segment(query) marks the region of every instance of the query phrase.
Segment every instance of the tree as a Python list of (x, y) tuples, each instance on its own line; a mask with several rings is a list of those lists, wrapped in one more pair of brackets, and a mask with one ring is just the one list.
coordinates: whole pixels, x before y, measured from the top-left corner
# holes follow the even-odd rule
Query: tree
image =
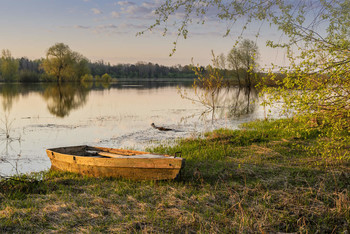
[(240, 72), (241, 65), (240, 52), (238, 48), (234, 47), (233, 47), (227, 56), (227, 60), (228, 66), (229, 68), (235, 71), (235, 75), (238, 81), (239, 86), (241, 86), (241, 81)]
[(253, 41), (246, 39), (241, 42), (239, 47), (241, 53), (240, 57), (243, 68), (245, 71), (245, 79), (248, 86), (249, 87), (251, 87), (252, 83), (251, 78), (252, 73), (255, 71), (257, 64), (258, 53), (258, 49), (257, 45)]
[(229, 68), (233, 69), (234, 70), (239, 83), (239, 85), (241, 85), (241, 81), (240, 70), (243, 70), (245, 74), (244, 75), (245, 82), (246, 86), (251, 87), (252, 85), (252, 81), (251, 77), (253, 72), (256, 70), (257, 64), (258, 54), (259, 56), (257, 44), (252, 41), (248, 39), (245, 39), (239, 43), (237, 47), (236, 46), (232, 48), (227, 57), (227, 61)]
[[(181, 12), (184, 17), (177, 30), (177, 36), (186, 38), (188, 34), (191, 23), (206, 23), (206, 14), (216, 12), (216, 16), (219, 20), (228, 22), (229, 26), (224, 34), (229, 35), (232, 27), (240, 20), (246, 20), (242, 26), (243, 32), (251, 22), (264, 21), (276, 28), (284, 35), (285, 41), (279, 41), (267, 41), (267, 45), (274, 48), (278, 47), (286, 49), (290, 65), (286, 67), (279, 67), (280, 71), (284, 76), (283, 82), (278, 82), (280, 88), (272, 90), (262, 84), (263, 91), (270, 92), (270, 100), (284, 100), (284, 110), (294, 110), (294, 119), (306, 122), (313, 122), (316, 126), (327, 130), (324, 137), (332, 139), (325, 143), (316, 151), (320, 155), (339, 158), (349, 158), (349, 153), (338, 153), (347, 152), (344, 147), (350, 142), (349, 130), (350, 120), (350, 2), (346, 0), (299, 0), (295, 1), (283, 0), (234, 0), (230, 1), (204, 0), (166, 0), (155, 12), (157, 18), (154, 24), (150, 26), (149, 31), (159, 26), (165, 24), (165, 34), (170, 31), (166, 24), (170, 25), (169, 20), (176, 18), (171, 16)], [(270, 69), (270, 75), (274, 80), (275, 73)], [(177, 47), (175, 42), (174, 52)]]
[(73, 52), (73, 59), (74, 63), (72, 65), (71, 75), (67, 78), (70, 78), (71, 81), (81, 81), (82, 77), (85, 75), (90, 74), (89, 63), (88, 59), (86, 58), (82, 55), (76, 52)]
[(14, 81), (16, 80), (18, 71), (19, 65), (18, 61), (13, 58), (10, 51), (6, 49), (7, 50), (4, 49), (3, 51), (2, 49), (1, 66), (0, 68), (2, 76), (5, 82), (9, 82)]
[(202, 114), (202, 116), (208, 113), (212, 113), (211, 119), (213, 124), (215, 113), (216, 108), (217, 110), (217, 102), (218, 96), (221, 90), (224, 85), (224, 81), (223, 70), (221, 66), (222, 64), (222, 55), (216, 56), (212, 50), (212, 54), (213, 58), (212, 61), (213, 65), (208, 65), (205, 70), (202, 66), (197, 65), (192, 68), (195, 73), (197, 77), (194, 81), (192, 86), (195, 94), (195, 98), (190, 97), (185, 90), (178, 89), (178, 91), (182, 98), (188, 99), (195, 103), (199, 103), (207, 108)]
[(106, 73), (104, 75), (103, 74), (101, 78), (102, 82), (107, 83), (111, 82), (112, 79), (110, 75)]
[(90, 74), (86, 74), (82, 76), (81, 81), (81, 82), (85, 83), (83, 82), (93, 82), (93, 76)]
[(61, 43), (56, 43), (55, 45), (49, 48), (46, 54), (46, 59), (42, 62), (42, 67), (46, 73), (56, 78), (57, 82), (60, 83), (64, 80), (68, 80), (79, 81), (82, 76), (89, 73), (88, 62), (86, 58), (80, 54), (71, 50), (68, 45)]

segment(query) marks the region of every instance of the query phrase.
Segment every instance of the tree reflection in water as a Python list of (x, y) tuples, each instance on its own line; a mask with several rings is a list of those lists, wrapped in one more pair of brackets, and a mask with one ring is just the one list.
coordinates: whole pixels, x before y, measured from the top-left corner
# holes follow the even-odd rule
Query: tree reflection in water
[[(10, 117), (11, 110), (14, 103), (14, 101), (18, 100), (19, 94), (18, 86), (10, 84), (1, 85), (1, 89), (0, 93), (2, 98), (2, 106), (3, 112), (0, 117), (0, 149), (2, 149), (0, 152), (0, 163), (4, 163), (9, 165), (13, 169), (16, 174), (18, 174), (18, 162), (21, 157), (21, 136), (15, 137), (13, 136), (13, 132), (12, 125), (15, 119)], [(19, 144), (15, 147), (12, 146), (13, 142)], [(0, 171), (0, 177), (4, 176)]]
[(87, 100), (87, 96), (89, 89), (78, 84), (70, 83), (63, 83), (59, 85), (55, 84), (48, 85), (45, 90), (43, 94), (44, 99), (47, 103), (47, 107), (50, 113), (58, 117), (62, 118), (69, 115), (70, 111), (75, 109), (85, 104)]
[(247, 87), (232, 86), (220, 89), (211, 100), (211, 101), (210, 105), (205, 105), (206, 109), (199, 113), (188, 116), (182, 119), (183, 122), (190, 118), (197, 116), (202, 119), (210, 119), (213, 124), (216, 119), (232, 119), (237, 118), (254, 113), (257, 107), (258, 103), (258, 93), (256, 89)]
[[(14, 173), (18, 175), (19, 174), (19, 170), (18, 165), (22, 155), (21, 144), (21, 139), (20, 137), (18, 138), (0, 138), (0, 146), (1, 150), (0, 163), (9, 164), (8, 169), (9, 171), (11, 167)], [(4, 176), (0, 171), (0, 178)], [(14, 147), (13, 144), (17, 144)]]
[[(11, 117), (11, 111), (13, 106), (20, 96), (26, 95), (33, 90), (33, 86), (25, 86), (17, 84), (2, 84), (0, 87), (0, 94), (2, 101), (2, 112), (0, 112), (0, 164), (7, 164), (6, 169), (7, 167), (9, 173), (18, 174), (19, 170), (19, 161), (24, 159), (22, 158), (21, 133), (17, 127), (17, 129), (12, 127), (12, 123), (17, 119)], [(64, 83), (60, 85), (54, 84), (50, 84), (47, 86), (36, 85), (34, 90), (39, 91), (42, 95), (47, 103), (47, 107), (50, 113), (58, 117), (63, 117), (68, 116), (71, 111), (85, 104), (87, 100), (87, 95), (92, 86), (93, 85), (85, 86), (85, 87), (79, 84), (69, 83)], [(0, 171), (0, 177), (5, 176)]]
[[(12, 107), (15, 101), (19, 99), (20, 94), (20, 90), (18, 85), (10, 84), (7, 83), (0, 86), (0, 93), (2, 101), (2, 105), (3, 113), (1, 113), (0, 118), (0, 141), (6, 140), (7, 142), (9, 141), (18, 140), (12, 136), (12, 127), (13, 121), (16, 119), (10, 117)], [(20, 137), (17, 138), (20, 139)]]
[(253, 113), (256, 109), (256, 105), (254, 105), (258, 99), (258, 93), (256, 89), (255, 88), (245, 87), (239, 87), (233, 91), (231, 99), (231, 104), (229, 108), (228, 115), (229, 118), (242, 117), (240, 116), (247, 115)]
[(14, 102), (15, 101), (18, 99), (19, 95), (20, 91), (19, 93), (18, 87), (17, 85), (5, 83), (6, 84), (1, 85), (0, 88), (0, 93), (2, 97), (2, 105), (4, 112), (10, 112), (11, 109)]
[(211, 111), (215, 113), (212, 115), (221, 118), (225, 118), (232, 119), (241, 117), (245, 115), (249, 115), (255, 112), (257, 106), (258, 96), (258, 91), (254, 88), (245, 87), (241, 87), (235, 86), (237, 87), (226, 87), (225, 89), (221, 89), (216, 99), (217, 103), (216, 102), (216, 107), (218, 107)]

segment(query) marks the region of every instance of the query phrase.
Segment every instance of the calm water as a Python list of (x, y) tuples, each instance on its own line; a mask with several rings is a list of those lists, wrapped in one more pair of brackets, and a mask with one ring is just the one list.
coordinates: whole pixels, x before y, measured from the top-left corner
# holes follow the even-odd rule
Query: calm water
[[(236, 129), (240, 123), (265, 118), (265, 109), (259, 105), (258, 95), (256, 91), (236, 88), (222, 90), (215, 100), (216, 104), (219, 108), (214, 112), (214, 121), (212, 121), (213, 115), (205, 106), (180, 97), (177, 87), (187, 91), (189, 97), (196, 99), (191, 89), (191, 84), (177, 83), (151, 83), (122, 82), (110, 85), (96, 85), (78, 86), (67, 84), (60, 87), (54, 84), (31, 85), (29, 86), (0, 84), (0, 175), (9, 175), (49, 169), (51, 164), (45, 152), (47, 148), (85, 144), (121, 148), (130, 148), (143, 151), (146, 147), (166, 142), (171, 143), (174, 139), (182, 137), (197, 136), (206, 131), (224, 127)], [(174, 129), (177, 131), (162, 132), (152, 128), (150, 124), (154, 121), (155, 125)]]

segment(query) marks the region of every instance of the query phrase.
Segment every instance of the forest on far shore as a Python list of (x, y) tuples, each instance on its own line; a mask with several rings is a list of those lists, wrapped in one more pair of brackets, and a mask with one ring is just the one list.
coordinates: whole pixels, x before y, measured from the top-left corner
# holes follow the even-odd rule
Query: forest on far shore
[(167, 66), (145, 62), (138, 62), (135, 64), (122, 64), (112, 65), (101, 60), (96, 62), (92, 62), (87, 58), (81, 54), (70, 49), (69, 46), (62, 43), (56, 43), (47, 50), (45, 58), (31, 60), (25, 57), (19, 58), (14, 58), (9, 50), (3, 48), (0, 60), (0, 82), (20, 82), (24, 83), (52, 81), (56, 81), (59, 83), (66, 81), (82, 82), (95, 81), (109, 82), (113, 79), (128, 79), (132, 78), (141, 79), (156, 79), (161, 78), (180, 79), (191, 79), (198, 78), (199, 73), (210, 77), (210, 71), (214, 67), (218, 71), (217, 78), (227, 78), (241, 86), (243, 84), (249, 87), (255, 85), (257, 76), (257, 68), (258, 48), (252, 40), (245, 39), (235, 47), (226, 55), (222, 53), (217, 57), (212, 50), (213, 60), (213, 66), (209, 65), (205, 67), (197, 65), (184, 65)]
[[(86, 61), (86, 68), (88, 69), (87, 73), (91, 75), (94, 79), (98, 79), (107, 74), (113, 78), (136, 78), (147, 79), (151, 78), (153, 79), (162, 78), (195, 78), (195, 74), (190, 65), (183, 66), (179, 65), (173, 66), (165, 66), (148, 62), (138, 62), (135, 64), (122, 64), (112, 65), (102, 60), (96, 62)], [(31, 60), (25, 57), (20, 58), (11, 58), (14, 64), (10, 77), (4, 77), (3, 71), (10, 70), (4, 66), (1, 66), (3, 59), (0, 59), (0, 66), (4, 69), (0, 69), (0, 81), (7, 82), (21, 82), (25, 83), (38, 82), (52, 81), (51, 77), (46, 73), (42, 67), (43, 59)]]

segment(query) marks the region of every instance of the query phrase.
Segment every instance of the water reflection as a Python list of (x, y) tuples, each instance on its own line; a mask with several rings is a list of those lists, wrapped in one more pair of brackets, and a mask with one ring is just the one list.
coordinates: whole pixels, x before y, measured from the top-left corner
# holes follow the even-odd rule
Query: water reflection
[[(21, 145), (21, 140), (20, 138), (14, 139), (16, 138), (1, 138), (0, 141), (1, 154), (0, 159), (0, 163), (3, 163), (9, 165), (7, 169), (7, 171), (11, 171), (15, 174), (19, 174), (19, 162), (21, 159), (22, 154)], [(0, 172), (0, 176), (6, 176)]]
[(256, 89), (255, 88), (245, 87), (239, 87), (234, 90), (231, 95), (231, 104), (229, 108), (228, 117), (230, 118), (239, 117), (253, 113), (257, 109), (257, 105), (254, 105), (257, 103), (258, 97), (258, 93)]
[[(0, 120), (1, 120), (0, 131), (0, 149), (2, 149), (0, 152), (0, 163), (4, 163), (10, 165), (9, 168), (12, 168), (12, 172), (13, 170), (17, 175), (18, 173), (18, 162), (21, 156), (21, 138), (20, 136), (14, 137), (15, 134), (13, 130), (12, 125), (13, 124), (15, 120), (10, 117), (11, 108), (12, 107), (7, 105), (6, 108), (4, 106), (4, 114), (2, 114)], [(0, 172), (0, 176), (4, 176), (1, 174)], [(6, 99), (9, 100), (13, 100), (11, 99)], [(16, 145), (13, 144), (18, 144)]]
[[(160, 83), (156, 82), (137, 82), (130, 84), (124, 84), (96, 83), (88, 82), (82, 84), (68, 83), (64, 83), (60, 85), (54, 84), (38, 85), (34, 88), (30, 86), (26, 87), (12, 84), (5, 84), (0, 86), (0, 94), (2, 97), (2, 107), (5, 112), (10, 112), (15, 101), (18, 100), (19, 96), (32, 91), (41, 91), (43, 97), (47, 104), (47, 108), (52, 115), (63, 118), (69, 115), (71, 111), (85, 105), (87, 101), (88, 93), (92, 90), (119, 89), (128, 89), (147, 90), (175, 86), (176, 84), (166, 82)], [(209, 116), (212, 119), (225, 117), (226, 118), (235, 118), (254, 113), (256, 106), (255, 104), (258, 98), (258, 93), (255, 88), (241, 87), (235, 86), (237, 87), (227, 87), (219, 90), (210, 101), (209, 107), (199, 114), (194, 114), (204, 118)], [(181, 85), (186, 88), (188, 88), (189, 82)]]
[[(216, 95), (211, 96), (207, 103), (203, 104), (206, 108), (205, 110), (187, 117), (183, 120), (197, 116), (201, 119), (211, 120), (212, 123), (214, 123), (216, 119), (234, 119), (240, 118), (254, 114), (257, 109), (258, 105), (258, 91), (254, 88), (234, 86), (226, 87), (219, 90), (214, 94)], [(192, 97), (186, 98), (187, 99), (192, 100)], [(202, 95), (201, 93), (196, 95)], [(200, 101), (196, 103), (201, 103)]]
[(97, 87), (102, 87), (104, 89), (109, 89), (111, 87), (111, 83), (110, 82), (106, 82), (100, 81), (98, 82), (96, 82), (95, 85)]
[[(0, 85), (0, 103), (4, 104), (0, 109), (0, 119), (5, 121), (0, 123), (0, 128), (4, 128), (6, 123), (11, 123), (9, 135), (9, 140), (4, 132), (0, 130), (0, 174), (6, 175), (44, 170), (50, 168), (50, 163), (44, 149), (72, 145), (96, 145), (115, 148), (130, 148), (143, 151), (152, 144), (157, 145), (179, 138), (198, 136), (207, 131), (220, 128), (227, 128), (236, 129), (241, 123), (252, 120), (264, 118), (264, 111), (259, 105), (257, 91), (237, 87), (223, 88), (215, 98), (215, 111), (211, 112), (203, 106), (181, 98), (178, 92), (177, 85), (192, 95), (191, 82), (184, 83), (174, 82), (121, 82), (109, 84), (108, 89), (95, 83), (76, 85), (68, 83), (58, 86), (56, 84), (16, 85)], [(180, 131), (158, 131), (150, 126), (153, 122), (157, 125)], [(206, 111), (205, 121), (199, 120), (199, 116)], [(213, 114), (215, 115), (215, 125), (209, 123)], [(187, 117), (195, 114), (197, 116), (181, 121)]]
[(87, 95), (90, 89), (83, 86), (70, 83), (59, 84), (61, 85), (53, 84), (49, 85), (51, 86), (46, 87), (43, 96), (47, 103), (47, 107), (50, 113), (58, 117), (62, 118), (69, 115), (70, 111), (82, 106), (86, 103), (87, 99)]
[(14, 101), (18, 100), (19, 94), (18, 86), (13, 84), (5, 84), (1, 86), (0, 87), (0, 93), (2, 97), (2, 105), (4, 112), (6, 112), (10, 111), (13, 105)]
[[(3, 111), (9, 113), (15, 102), (19, 100), (19, 97), (24, 96), (30, 93), (41, 93), (47, 104), (47, 108), (52, 115), (63, 118), (68, 116), (72, 110), (82, 107), (87, 101), (87, 96), (89, 92), (93, 90), (120, 89), (127, 90), (125, 89), (149, 90), (170, 87), (176, 87), (180, 83), (174, 82), (141, 82), (135, 81), (133, 82), (127, 82), (127, 85), (123, 82), (117, 83), (95, 82), (86, 82), (81, 84), (71, 83), (62, 83), (60, 86), (55, 83), (51, 84), (10, 84), (8, 83), (0, 84), (0, 96)], [(185, 82), (180, 84), (185, 87), (188, 87), (192, 84), (189, 82)]]

